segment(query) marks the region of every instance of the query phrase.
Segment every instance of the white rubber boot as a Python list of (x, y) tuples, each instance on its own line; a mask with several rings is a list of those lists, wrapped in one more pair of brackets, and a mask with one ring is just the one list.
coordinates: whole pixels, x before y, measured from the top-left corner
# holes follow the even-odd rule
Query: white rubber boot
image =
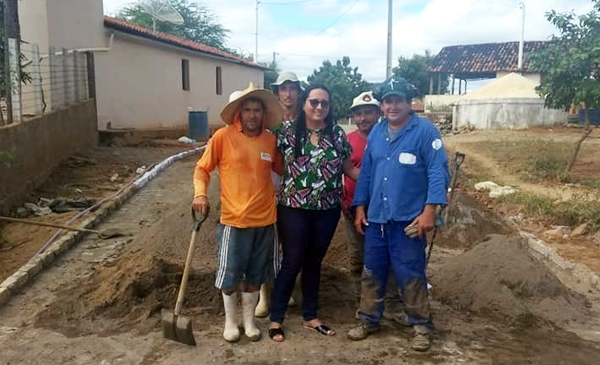
[(255, 311), (258, 299), (259, 292), (242, 292), (243, 316), (243, 325), (246, 336), (252, 341), (259, 341), (261, 338), (261, 334), (260, 330), (256, 327), (255, 320)]
[(263, 318), (268, 316), (270, 311), (270, 291), (268, 287), (269, 284), (265, 283), (261, 285), (258, 305), (256, 306), (255, 313), (255, 317)]
[(232, 293), (234, 294), (228, 295), (222, 293), (223, 297), (225, 313), (225, 326), (223, 334), (224, 339), (229, 342), (235, 342), (239, 340), (240, 336), (240, 332), (238, 327), (237, 316), (237, 292)]

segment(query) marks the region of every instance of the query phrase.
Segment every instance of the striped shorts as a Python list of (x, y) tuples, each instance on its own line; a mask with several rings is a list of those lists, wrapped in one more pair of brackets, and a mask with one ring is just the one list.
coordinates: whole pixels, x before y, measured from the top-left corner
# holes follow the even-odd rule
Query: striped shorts
[(244, 280), (247, 285), (258, 286), (274, 278), (278, 271), (279, 246), (276, 229), (274, 224), (265, 227), (251, 228), (240, 228), (219, 224), (217, 232), (218, 254), (218, 264), (215, 285), (218, 289), (226, 291), (235, 290)]

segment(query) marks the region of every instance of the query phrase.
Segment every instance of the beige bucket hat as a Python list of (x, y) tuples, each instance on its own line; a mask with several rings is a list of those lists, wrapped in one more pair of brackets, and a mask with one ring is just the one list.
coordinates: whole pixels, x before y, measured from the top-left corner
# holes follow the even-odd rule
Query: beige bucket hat
[(353, 99), (353, 103), (350, 109), (352, 110), (357, 107), (365, 105), (370, 105), (378, 107), (380, 107), (380, 105), (379, 101), (377, 101), (373, 95), (372, 91), (368, 91), (360, 94), (356, 97)]
[(263, 123), (265, 128), (272, 129), (276, 127), (280, 124), (283, 117), (281, 107), (275, 95), (268, 90), (255, 87), (252, 81), (247, 88), (241, 91), (235, 91), (230, 95), (229, 102), (221, 111), (220, 114), (221, 119), (227, 124), (232, 124), (236, 113), (243, 102), (249, 98), (255, 98), (261, 100), (265, 106)]
[(300, 91), (304, 91), (299, 80), (296, 74), (292, 72), (287, 71), (280, 74), (279, 74), (277, 79), (275, 83), (271, 83), (271, 88), (273, 92), (277, 92), (277, 88), (286, 82), (290, 82), (295, 83), (298, 87)]

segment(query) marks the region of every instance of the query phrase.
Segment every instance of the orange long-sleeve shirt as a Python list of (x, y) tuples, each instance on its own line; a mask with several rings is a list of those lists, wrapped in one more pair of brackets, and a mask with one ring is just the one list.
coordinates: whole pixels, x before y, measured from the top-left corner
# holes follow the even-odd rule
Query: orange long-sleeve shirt
[(219, 167), (219, 179), (221, 191), (221, 223), (239, 228), (263, 227), (276, 222), (276, 207), (275, 194), (271, 177), (272, 170), (281, 175), (283, 171), (283, 165), (282, 158), (276, 147), (276, 136), (264, 130), (258, 136), (250, 137), (243, 135), (238, 115), (233, 125), (220, 129), (211, 137), (206, 149), (196, 165), (194, 176), (194, 183), (195, 197), (206, 195), (210, 179), (210, 173), (215, 167)]

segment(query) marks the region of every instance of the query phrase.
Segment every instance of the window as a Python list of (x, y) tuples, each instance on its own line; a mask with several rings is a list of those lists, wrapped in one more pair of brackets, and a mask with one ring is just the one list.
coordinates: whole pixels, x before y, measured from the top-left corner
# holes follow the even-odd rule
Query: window
[(217, 66), (216, 69), (216, 94), (218, 95), (222, 95), (222, 71), (220, 66)]
[(189, 60), (185, 59), (182, 59), (181, 67), (182, 73), (182, 86), (183, 90), (190, 90), (190, 83), (189, 64)]

